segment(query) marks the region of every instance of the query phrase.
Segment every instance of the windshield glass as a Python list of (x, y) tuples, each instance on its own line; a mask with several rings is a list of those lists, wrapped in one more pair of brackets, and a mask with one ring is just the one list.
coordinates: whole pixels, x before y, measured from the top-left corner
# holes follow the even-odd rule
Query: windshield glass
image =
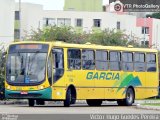
[(27, 84), (34, 83), (42, 82), (44, 80), (45, 76), (45, 65), (47, 57), (47, 53), (41, 53), (37, 52), (33, 53), (23, 53), (17, 52), (19, 53), (14, 53), (8, 54), (7, 66), (6, 70), (7, 76), (7, 81), (11, 83), (23, 83)]

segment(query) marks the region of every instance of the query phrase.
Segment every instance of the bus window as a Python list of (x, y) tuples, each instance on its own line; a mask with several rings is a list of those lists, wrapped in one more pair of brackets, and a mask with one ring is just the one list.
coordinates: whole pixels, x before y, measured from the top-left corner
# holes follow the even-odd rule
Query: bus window
[(156, 55), (152, 53), (148, 54), (146, 54), (146, 59), (147, 67), (147, 71), (150, 72), (156, 71)]
[(134, 65), (135, 71), (140, 72), (141, 71), (145, 71), (145, 54), (143, 53), (135, 53), (134, 56)]
[(81, 69), (81, 53), (80, 49), (68, 49), (68, 68), (71, 69)]
[(108, 70), (108, 66), (107, 59), (108, 59), (107, 55), (107, 51), (103, 51), (97, 50), (96, 53), (96, 69), (99, 70)]
[(85, 69), (91, 70), (95, 69), (94, 55), (94, 51), (92, 50), (82, 50), (82, 68)]
[(110, 70), (116, 70), (114, 71), (118, 70), (117, 71), (121, 69), (120, 65), (121, 57), (121, 53), (119, 52), (117, 52), (113, 51), (115, 52), (110, 52), (110, 63), (109, 67), (110, 65)]
[(59, 48), (55, 48), (55, 50), (54, 48), (52, 52), (53, 54), (53, 74), (54, 78), (53, 81), (55, 82), (60, 78), (63, 76), (64, 70), (64, 60), (63, 53), (63, 49)]
[(125, 53), (122, 53), (122, 60), (123, 64), (122, 62), (122, 67), (124, 71), (133, 71), (133, 53), (125, 52), (127, 53), (123, 52)]

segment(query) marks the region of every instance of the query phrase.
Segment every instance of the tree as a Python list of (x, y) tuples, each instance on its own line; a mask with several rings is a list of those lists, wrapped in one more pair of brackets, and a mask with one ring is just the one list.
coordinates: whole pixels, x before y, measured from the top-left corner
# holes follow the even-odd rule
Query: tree
[(160, 12), (157, 13), (147, 14), (146, 17), (149, 18), (147, 17), (154, 18), (160, 19)]
[[(55, 26), (49, 26), (43, 29), (33, 30), (32, 29), (31, 34), (26, 34), (25, 40), (42, 41), (54, 41), (54, 40), (67, 42), (70, 43), (75, 43), (82, 44), (88, 42), (92, 43), (93, 44), (107, 45), (124, 46), (128, 45), (128, 41), (124, 36), (124, 32), (122, 31), (116, 31), (115, 29), (111, 30), (107, 29), (103, 30), (101, 30), (97, 32), (92, 31), (91, 33), (81, 32), (81, 33), (76, 31), (74, 28), (66, 26), (59, 27)], [(132, 43), (130, 44), (137, 47), (138, 45), (138, 43), (133, 42), (129, 42)]]
[(4, 67), (5, 63), (5, 59), (3, 55), (4, 51), (4, 45), (2, 44), (0, 44), (0, 99), (4, 99), (4, 71), (5, 73)]

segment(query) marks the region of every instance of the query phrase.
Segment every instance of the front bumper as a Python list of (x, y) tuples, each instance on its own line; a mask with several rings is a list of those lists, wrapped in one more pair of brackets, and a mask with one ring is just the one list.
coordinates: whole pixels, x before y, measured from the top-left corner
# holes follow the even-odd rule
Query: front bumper
[(28, 94), (21, 94), (21, 91), (17, 91), (9, 90), (5, 89), (5, 98), (10, 99), (52, 99), (52, 91), (50, 87), (42, 90), (32, 91), (28, 91), (27, 90)]

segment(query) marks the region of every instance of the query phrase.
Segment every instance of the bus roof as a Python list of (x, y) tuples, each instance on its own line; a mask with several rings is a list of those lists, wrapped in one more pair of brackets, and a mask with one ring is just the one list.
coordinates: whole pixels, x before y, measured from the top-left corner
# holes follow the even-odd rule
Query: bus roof
[(122, 46), (106, 46), (94, 44), (89, 43), (83, 44), (78, 44), (68, 43), (60, 41), (49, 42), (41, 41), (20, 41), (22, 42), (17, 42), (11, 43), (11, 45), (16, 44), (27, 44), (31, 43), (44, 44), (50, 44), (48, 45), (57, 47), (72, 48), (79, 48), (94, 49), (108, 50), (119, 51), (131, 51), (135, 52), (133, 51), (137, 52), (135, 51), (142, 52), (158, 52), (158, 50), (149, 48), (135, 48), (130, 46), (126, 47)]

